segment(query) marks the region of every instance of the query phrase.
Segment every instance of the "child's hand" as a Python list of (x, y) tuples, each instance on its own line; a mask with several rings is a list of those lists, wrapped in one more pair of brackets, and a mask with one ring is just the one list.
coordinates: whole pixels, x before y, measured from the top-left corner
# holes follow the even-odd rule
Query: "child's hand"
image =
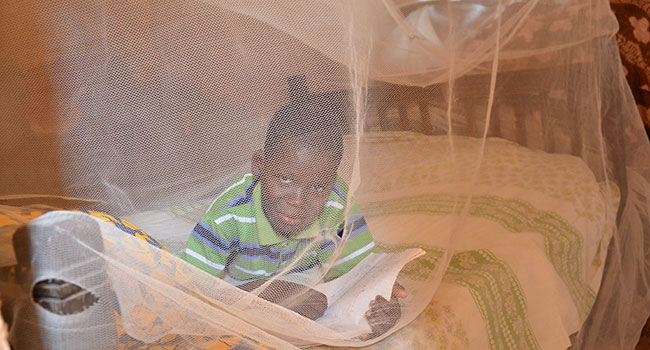
[(404, 288), (397, 282), (393, 285), (391, 300), (389, 301), (379, 295), (369, 304), (369, 309), (365, 314), (372, 331), (372, 332), (361, 337), (362, 340), (368, 340), (376, 337), (386, 332), (395, 325), (401, 316), (401, 307), (397, 298), (405, 298), (409, 295)]

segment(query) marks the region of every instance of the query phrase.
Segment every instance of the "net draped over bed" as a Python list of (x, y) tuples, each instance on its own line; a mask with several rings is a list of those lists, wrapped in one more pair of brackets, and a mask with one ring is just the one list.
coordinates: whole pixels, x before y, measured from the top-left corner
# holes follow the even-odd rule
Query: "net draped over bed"
[[(239, 1), (227, 0), (134, 2), (117, 0), (29, 2), (0, 3), (0, 194), (4, 200), (32, 194), (81, 198), (97, 210), (129, 219), (166, 247), (167, 251), (124, 235), (112, 225), (85, 219), (81, 213), (56, 212), (35, 224), (33, 230), (57, 239), (33, 248), (32, 275), (2, 283), (3, 306), (17, 316), (11, 325), (12, 339), (70, 339), (78, 349), (92, 343), (118, 347), (126, 336), (144, 346), (166, 343), (186, 348), (210, 348), (234, 338), (246, 346), (284, 349), (309, 345), (376, 346), (426, 313), (451, 282), (472, 291), (478, 318), (508, 329), (513, 338), (488, 335), (489, 348), (546, 348), (539, 324), (551, 319), (538, 311), (548, 307), (565, 337), (556, 343), (581, 349), (633, 348), (650, 311), (646, 259), (650, 232), (650, 147), (624, 75), (615, 38), (617, 24), (607, 1), (555, 0), (385, 1)], [(194, 225), (178, 229), (141, 214), (170, 211), (196, 224), (211, 202), (240, 176), (251, 172), (251, 159), (264, 145), (268, 125), (276, 111), (302, 97), (325, 109), (342, 125), (344, 150), (338, 174), (349, 187), (345, 203), (357, 202), (379, 252), (398, 252), (407, 248), (422, 248), (426, 254), (407, 264), (397, 280), (409, 294), (401, 303), (401, 315), (391, 330), (373, 338), (314, 321), (260, 298), (270, 282), (249, 293), (178, 258)], [(31, 282), (55, 278), (70, 281), (100, 297), (89, 313), (57, 316), (31, 303)], [(343, 247), (355, 234), (347, 227), (310, 286), (315, 286), (345, 254)], [(498, 286), (513, 286), (515, 292), (482, 298), (480, 277), (500, 271), (519, 280), (494, 277)], [(102, 232), (99, 246), (62, 234), (76, 221), (81, 230)], [(323, 210), (342, 208), (345, 223), (353, 223), (352, 206), (335, 203)], [(557, 296), (533, 295), (533, 282), (549, 287)], [(85, 337), (88, 322), (101, 327), (100, 336)], [(35, 324), (52, 321), (61, 329), (42, 331)], [(268, 279), (289, 278), (293, 264)], [(473, 276), (472, 263), (494, 267)], [(494, 298), (503, 298), (504, 309), (488, 309)], [(508, 318), (507, 306), (517, 309), (522, 318)]]

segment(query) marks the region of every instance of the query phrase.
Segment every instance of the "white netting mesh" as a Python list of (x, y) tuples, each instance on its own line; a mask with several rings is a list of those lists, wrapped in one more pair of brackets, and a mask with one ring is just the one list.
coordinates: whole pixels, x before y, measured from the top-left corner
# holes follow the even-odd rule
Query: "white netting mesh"
[[(88, 2), (4, 2), (0, 4), (0, 180), (2, 308), (15, 348), (229, 348), (332, 346), (395, 348), (429, 347), (486, 349), (632, 348), (649, 313), (646, 256), (650, 229), (650, 147), (621, 69), (614, 33), (618, 27), (606, 1), (519, 1), (515, 0), (435, 1), (181, 1), (139, 2), (99, 0)], [(30, 219), (57, 208), (89, 212), (51, 212), (14, 231)], [(65, 205), (37, 206), (53, 199), (47, 196), (64, 196)]]

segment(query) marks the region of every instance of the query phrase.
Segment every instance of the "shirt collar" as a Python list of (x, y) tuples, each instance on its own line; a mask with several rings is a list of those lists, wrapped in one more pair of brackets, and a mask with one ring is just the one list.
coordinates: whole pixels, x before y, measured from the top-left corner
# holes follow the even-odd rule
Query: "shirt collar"
[(258, 181), (253, 190), (253, 203), (255, 214), (258, 237), (260, 245), (272, 245), (280, 243), (287, 240), (297, 240), (316, 237), (319, 234), (320, 226), (317, 220), (303, 231), (290, 238), (286, 238), (275, 233), (264, 213), (261, 202), (261, 183)]

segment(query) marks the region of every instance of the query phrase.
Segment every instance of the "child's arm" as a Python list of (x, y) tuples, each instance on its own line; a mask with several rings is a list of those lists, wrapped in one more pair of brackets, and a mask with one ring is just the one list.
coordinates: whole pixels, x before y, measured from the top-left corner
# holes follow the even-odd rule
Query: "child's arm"
[[(328, 307), (327, 298), (324, 294), (302, 285), (286, 281), (274, 280), (257, 296), (268, 301), (285, 307), (307, 318), (314, 320), (322, 316)], [(249, 292), (259, 287), (269, 280), (263, 279), (246, 283), (238, 286), (239, 288)]]

